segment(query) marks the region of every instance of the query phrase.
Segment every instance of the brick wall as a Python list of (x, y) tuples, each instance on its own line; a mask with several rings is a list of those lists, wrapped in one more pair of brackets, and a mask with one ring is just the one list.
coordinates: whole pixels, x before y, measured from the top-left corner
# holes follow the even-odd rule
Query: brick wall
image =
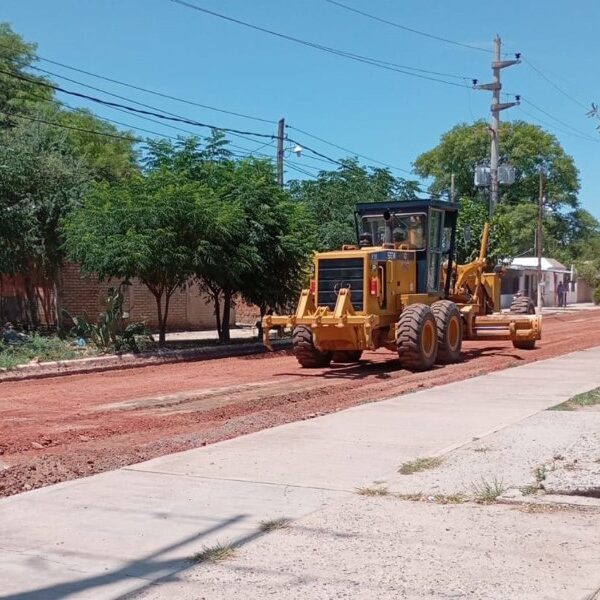
[[(101, 282), (96, 277), (86, 277), (82, 275), (78, 266), (71, 263), (63, 267), (63, 307), (72, 315), (82, 315), (85, 311), (90, 319), (94, 319), (103, 310), (108, 288), (118, 285), (118, 281)], [(206, 302), (206, 296), (202, 294), (196, 284), (191, 284), (186, 289), (175, 291), (171, 298), (169, 310), (168, 322), (170, 330), (214, 329), (215, 323), (212, 304)], [(145, 321), (149, 328), (157, 328), (157, 310), (155, 298), (143, 284), (134, 280), (131, 285), (124, 288), (124, 309), (130, 312), (131, 321)], [(232, 323), (235, 323), (235, 312), (232, 311)]]

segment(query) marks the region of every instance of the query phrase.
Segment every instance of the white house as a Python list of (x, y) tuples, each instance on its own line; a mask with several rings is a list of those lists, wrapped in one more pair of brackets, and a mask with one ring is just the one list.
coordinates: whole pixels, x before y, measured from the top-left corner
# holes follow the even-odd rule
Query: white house
[[(537, 257), (519, 257), (512, 260), (507, 267), (502, 278), (501, 293), (501, 308), (508, 308), (515, 293), (520, 292), (529, 297), (536, 303), (537, 295), (538, 261)], [(577, 284), (574, 280), (574, 273), (555, 259), (543, 257), (541, 261), (542, 277), (542, 300), (543, 306), (558, 306), (557, 287), (561, 280), (567, 289), (567, 304), (579, 301), (577, 294)]]

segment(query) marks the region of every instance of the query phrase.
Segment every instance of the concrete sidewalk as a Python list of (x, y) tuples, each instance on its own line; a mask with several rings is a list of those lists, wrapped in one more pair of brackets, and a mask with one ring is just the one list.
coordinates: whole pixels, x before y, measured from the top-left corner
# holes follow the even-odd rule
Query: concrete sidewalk
[[(258, 522), (282, 517), (296, 519), (326, 508), (335, 513), (346, 504), (352, 515), (355, 487), (393, 478), (400, 463), (419, 457), (443, 454), (520, 421), (579, 393), (600, 386), (600, 349), (597, 348), (355, 408), (307, 421), (289, 424), (200, 449), (167, 456), (119, 470), (29, 492), (0, 501), (0, 597), (17, 599), (118, 598), (133, 592), (158, 598), (179, 597), (167, 588), (190, 567), (190, 558), (204, 547), (218, 543), (245, 546), (260, 536)], [(265, 597), (240, 594), (231, 579), (218, 597)], [(286, 598), (288, 592), (272, 590), (274, 597)], [(164, 593), (152, 584), (160, 580), (166, 586)], [(431, 507), (432, 517), (443, 510), (439, 507)], [(369, 597), (363, 589), (356, 597)], [(197, 588), (189, 597), (199, 598)]]

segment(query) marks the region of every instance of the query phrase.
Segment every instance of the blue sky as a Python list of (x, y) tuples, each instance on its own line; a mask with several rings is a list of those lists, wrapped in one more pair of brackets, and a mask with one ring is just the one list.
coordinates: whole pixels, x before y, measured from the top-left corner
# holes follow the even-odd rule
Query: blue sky
[[(202, 14), (165, 0), (3, 0), (0, 17), (28, 40), (37, 42), (40, 56), (197, 102), (272, 120), (285, 117), (287, 123), (376, 159), (409, 170), (416, 155), (436, 145), (440, 135), (455, 124), (489, 117), (490, 94), (451, 86), (383, 70), (327, 54)], [(495, 34), (501, 34), (506, 52), (519, 52), (582, 105), (600, 101), (599, 53), (600, 2), (589, 0), (567, 3), (552, 0), (485, 2), (478, 0), (446, 1), (340, 0), (349, 5), (431, 34), (490, 48)], [(189, 0), (197, 5), (296, 37), (391, 62), (487, 81), (491, 78), (489, 54), (449, 45), (365, 19), (321, 0)], [(581, 106), (564, 96), (525, 63), (503, 72), (505, 92), (519, 93), (552, 116), (545, 115), (527, 104), (501, 114), (504, 119), (542, 120), (557, 137), (581, 170), (581, 204), (600, 219), (599, 171), (600, 134)], [(273, 134), (275, 126), (161, 99), (46, 64), (44, 68), (157, 107), (215, 125)], [(107, 109), (93, 107), (99, 115), (175, 136), (178, 132)], [(291, 130), (290, 135), (336, 159), (345, 153)], [(326, 165), (305, 155), (288, 157), (287, 163), (309, 171)], [(255, 149), (264, 142), (236, 139), (236, 145)], [(290, 168), (285, 177), (298, 175)], [(261, 152), (274, 152), (269, 145)], [(72, 90), (78, 86), (62, 82)]]

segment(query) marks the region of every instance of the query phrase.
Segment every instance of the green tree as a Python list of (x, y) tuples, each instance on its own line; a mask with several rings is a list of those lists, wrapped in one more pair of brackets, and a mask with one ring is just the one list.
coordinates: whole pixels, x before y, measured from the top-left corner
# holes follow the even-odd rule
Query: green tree
[(104, 183), (94, 185), (81, 207), (66, 218), (63, 227), (69, 256), (81, 265), (84, 272), (104, 278), (130, 279), (137, 278), (149, 289), (156, 301), (160, 345), (164, 344), (168, 321), (170, 300), (175, 290), (187, 285), (199, 264), (216, 267), (215, 240), (219, 242), (228, 236), (232, 225), (231, 213), (215, 202), (213, 193), (203, 184), (182, 179), (177, 173), (160, 169), (144, 176), (138, 176), (115, 185)]
[[(580, 208), (577, 196), (579, 189), (579, 175), (573, 159), (566, 153), (556, 138), (538, 126), (521, 121), (503, 123), (500, 130), (501, 146), (501, 160), (512, 164), (516, 170), (516, 182), (512, 185), (500, 187), (501, 199), (492, 223), (492, 245), (498, 256), (510, 257), (530, 252), (534, 250), (540, 170), (544, 172), (546, 204), (543, 220), (544, 232), (544, 253), (568, 262), (576, 257), (585, 241), (598, 234), (598, 225), (588, 212)], [(451, 174), (455, 173), (457, 194), (461, 197), (466, 214), (460, 218), (462, 228), (469, 224), (474, 236), (478, 236), (487, 208), (488, 192), (475, 188), (473, 180), (474, 166), (488, 159), (490, 142), (488, 126), (483, 120), (470, 125), (464, 124), (456, 126), (442, 136), (439, 145), (420, 155), (415, 162), (415, 170), (420, 176), (432, 178), (431, 191), (436, 194), (449, 193)], [(468, 255), (473, 253), (474, 241), (465, 246), (459, 227), (459, 247)]]
[(317, 227), (317, 250), (326, 250), (339, 248), (344, 244), (353, 243), (357, 240), (354, 219), (354, 210), (357, 203), (391, 200), (407, 200), (414, 199), (418, 186), (416, 182), (394, 177), (388, 170), (376, 168), (368, 169), (359, 165), (356, 160), (345, 160), (339, 169), (331, 171), (321, 171), (315, 180), (299, 180), (290, 182), (290, 192), (296, 201), (304, 204), (313, 216)]
[(60, 270), (64, 257), (59, 226), (61, 219), (81, 200), (89, 181), (89, 174), (82, 162), (75, 156), (64, 138), (59, 137), (53, 128), (38, 123), (24, 122), (0, 133), (0, 273), (21, 273), (24, 277), (28, 294), (28, 320), (33, 326), (37, 326), (39, 318), (32, 277), (34, 273), (46, 279), (54, 288), (56, 324), (60, 326)]

